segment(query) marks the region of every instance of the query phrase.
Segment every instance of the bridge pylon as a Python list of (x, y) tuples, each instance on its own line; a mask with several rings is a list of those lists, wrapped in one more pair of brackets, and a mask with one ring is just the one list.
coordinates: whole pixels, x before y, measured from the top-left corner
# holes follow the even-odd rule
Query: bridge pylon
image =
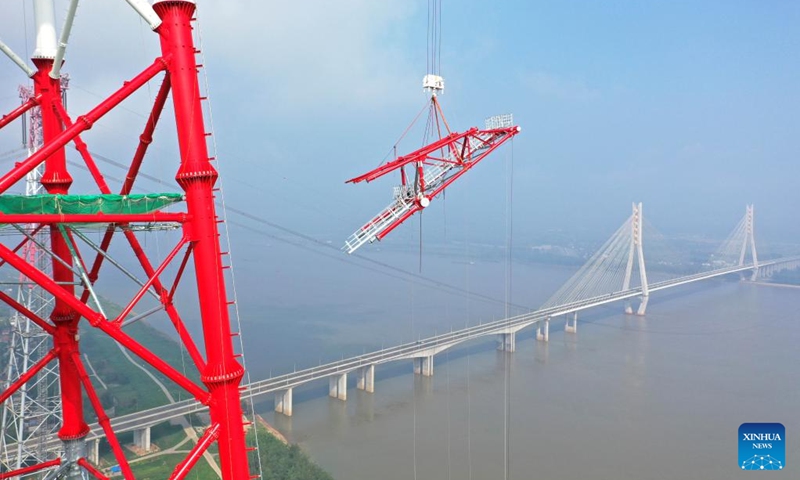
[[(605, 301), (622, 292), (626, 292), (626, 299), (641, 296), (642, 301), (636, 313), (643, 316), (646, 310), (650, 289), (647, 278), (643, 248), (643, 212), (642, 203), (633, 203), (632, 213), (614, 233), (565, 284), (542, 305), (542, 309), (553, 309), (551, 318), (576, 311), (575, 310), (561, 311), (558, 307), (579, 302)], [(634, 284), (634, 266), (637, 266), (639, 274), (639, 285)], [(634, 313), (629, 303), (626, 303), (626, 313)]]
[(746, 213), (744, 219), (744, 240), (742, 243), (739, 259), (739, 265), (744, 267), (747, 248), (748, 244), (750, 245), (751, 257), (753, 265), (753, 270), (751, 278), (751, 281), (755, 281), (758, 274), (758, 262), (756, 246), (754, 236), (754, 205), (751, 204), (746, 206)]
[[(642, 233), (643, 216), (642, 203), (632, 203), (631, 231), (628, 256), (622, 290), (624, 291), (629, 289), (633, 270), (634, 260), (637, 263), (642, 291), (642, 299), (636, 315), (645, 315), (647, 305), (649, 298), (649, 291), (643, 250)], [(625, 313), (632, 314), (633, 312), (630, 302), (626, 302)]]
[(755, 239), (754, 206), (750, 203), (746, 208), (745, 214), (727, 238), (713, 255), (711, 260), (712, 268), (720, 268), (726, 266), (735, 266), (744, 267), (748, 266), (747, 259), (747, 253), (749, 248), (750, 254), (750, 260), (752, 263), (752, 273), (750, 279), (754, 281), (757, 277), (759, 272), (759, 265)]

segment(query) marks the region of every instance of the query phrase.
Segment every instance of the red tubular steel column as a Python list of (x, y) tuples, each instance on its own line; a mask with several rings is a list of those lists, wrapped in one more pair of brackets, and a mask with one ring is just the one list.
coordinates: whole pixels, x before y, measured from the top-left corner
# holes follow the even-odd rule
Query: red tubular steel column
[[(80, 316), (62, 300), (56, 298), (50, 317), (55, 327), (54, 343), (58, 356), (63, 420), (58, 435), (65, 445), (66, 455), (65, 460), (75, 460), (83, 455), (83, 438), (89, 433), (89, 428), (83, 417), (83, 398), (79, 376), (71, 357), (79, 354), (78, 333), (78, 323)], [(61, 101), (60, 79), (53, 79), (48, 76), (52, 66), (52, 60), (38, 58), (33, 60), (38, 69), (33, 78), (35, 93), (40, 96), (43, 137), (45, 143), (49, 142), (63, 131), (63, 127), (56, 114), (55, 103)], [(45, 161), (45, 170), (41, 182), (49, 194), (67, 194), (72, 181), (66, 167), (66, 155), (63, 147), (50, 154)], [(50, 225), (51, 248), (54, 254), (68, 265), (72, 265), (72, 257), (68, 247), (56, 225)], [(54, 281), (61, 282), (62, 288), (74, 297), (73, 272), (63, 264), (54, 259), (52, 263), (52, 277)]]
[(211, 393), (212, 401), (209, 407), (212, 424), (220, 424), (218, 444), (222, 475), (225, 480), (241, 480), (250, 478), (239, 392), (239, 386), (244, 370), (235, 358), (232, 344), (226, 292), (220, 254), (219, 236), (212, 189), (219, 175), (209, 162), (199, 90), (191, 21), (196, 6), (190, 0), (161, 0), (152, 6), (164, 22), (159, 28), (162, 51), (165, 55), (171, 55), (168, 68), (172, 84), (172, 92), (181, 160), (176, 180), (185, 191), (189, 220), (183, 227), (193, 244), (194, 262), (207, 360), (206, 368), (201, 372), (201, 379)]

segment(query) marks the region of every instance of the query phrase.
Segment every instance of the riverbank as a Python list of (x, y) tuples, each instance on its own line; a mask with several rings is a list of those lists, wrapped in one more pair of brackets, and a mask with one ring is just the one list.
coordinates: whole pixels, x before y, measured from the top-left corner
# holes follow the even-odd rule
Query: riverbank
[(281, 432), (276, 429), (262, 417), (257, 414), (256, 417), (258, 424), (264, 428), (268, 432), (285, 445), (289, 445), (289, 441)]

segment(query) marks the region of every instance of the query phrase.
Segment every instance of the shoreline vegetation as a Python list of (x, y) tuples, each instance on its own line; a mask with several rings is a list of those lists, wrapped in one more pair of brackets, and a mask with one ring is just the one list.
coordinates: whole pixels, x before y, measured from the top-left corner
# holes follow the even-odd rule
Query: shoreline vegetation
[(279, 431), (265, 420), (261, 415), (256, 414), (255, 416), (259, 425), (281, 442), (286, 445), (290, 445), (290, 443), (286, 437)]
[[(177, 401), (189, 397), (186, 393), (137, 357), (123, 354), (118, 344), (97, 330), (81, 323), (82, 352), (92, 365), (90, 376), (107, 414), (112, 417), (165, 404), (170, 401), (167, 394)], [(255, 425), (248, 433), (248, 445), (254, 447), (257, 441), (262, 468), (262, 480), (333, 480), (332, 476), (315, 464), (299, 446), (290, 443), (280, 432), (257, 414)], [(120, 434), (119, 438), (125, 449), (135, 453), (129, 460), (137, 478), (159, 480), (169, 477), (177, 462), (183, 459), (192, 445), (183, 428), (168, 421), (151, 429), (152, 448), (150, 453), (139, 455), (132, 446), (133, 432)], [(143, 321), (130, 326), (127, 332), (139, 342), (147, 346), (162, 359), (194, 381), (199, 382), (199, 374), (178, 342), (167, 334)], [(188, 479), (214, 479), (218, 476), (206, 460), (201, 459), (188, 475)], [(113, 476), (112, 468), (117, 463), (107, 444), (101, 442), (100, 467)], [(199, 415), (188, 416), (190, 426), (201, 436), (206, 426)], [(104, 309), (115, 315), (121, 307), (104, 300)], [(96, 421), (95, 413), (86, 401), (85, 410), (87, 421)], [(257, 470), (257, 452), (252, 451), (250, 460), (253, 472)], [(218, 465), (218, 453), (215, 445), (209, 451)]]

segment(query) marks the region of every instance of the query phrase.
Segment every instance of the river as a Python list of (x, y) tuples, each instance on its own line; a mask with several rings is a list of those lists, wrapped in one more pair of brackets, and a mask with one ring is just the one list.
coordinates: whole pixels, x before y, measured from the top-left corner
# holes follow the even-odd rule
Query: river
[[(271, 413), (271, 398), (259, 405), (266, 419), (338, 479), (499, 479), (505, 475), (504, 439), (508, 438), (509, 478), (594, 479), (750, 478), (751, 473), (737, 469), (737, 427), (744, 422), (782, 422), (787, 430), (787, 470), (794, 471), (800, 459), (800, 444), (793, 439), (800, 430), (800, 372), (796, 367), (800, 358), (799, 291), (728, 279), (710, 281), (653, 294), (646, 317), (625, 316), (617, 303), (581, 314), (577, 334), (563, 333), (563, 322), (552, 322), (549, 344), (535, 341), (531, 328), (520, 333), (515, 354), (499, 353), (488, 338), (438, 354), (432, 378), (414, 377), (409, 361), (377, 367), (375, 394), (349, 389), (347, 402), (327, 398), (323, 382), (295, 391), (294, 418)], [(266, 273), (275, 279), (268, 289), (239, 284), (249, 369), (256, 379), (326, 361), (503, 315), (503, 305), (469, 299), (372, 273), (343, 275), (354, 268), (330, 269), (313, 256), (299, 256), (292, 272), (318, 271), (305, 278), (278, 270)], [(504, 264), (432, 256), (424, 258), (423, 273), (496, 298), (504, 298)], [(541, 304), (576, 269), (537, 265), (514, 265), (512, 302), (533, 306)], [(417, 256), (385, 253), (381, 259), (416, 268)]]

